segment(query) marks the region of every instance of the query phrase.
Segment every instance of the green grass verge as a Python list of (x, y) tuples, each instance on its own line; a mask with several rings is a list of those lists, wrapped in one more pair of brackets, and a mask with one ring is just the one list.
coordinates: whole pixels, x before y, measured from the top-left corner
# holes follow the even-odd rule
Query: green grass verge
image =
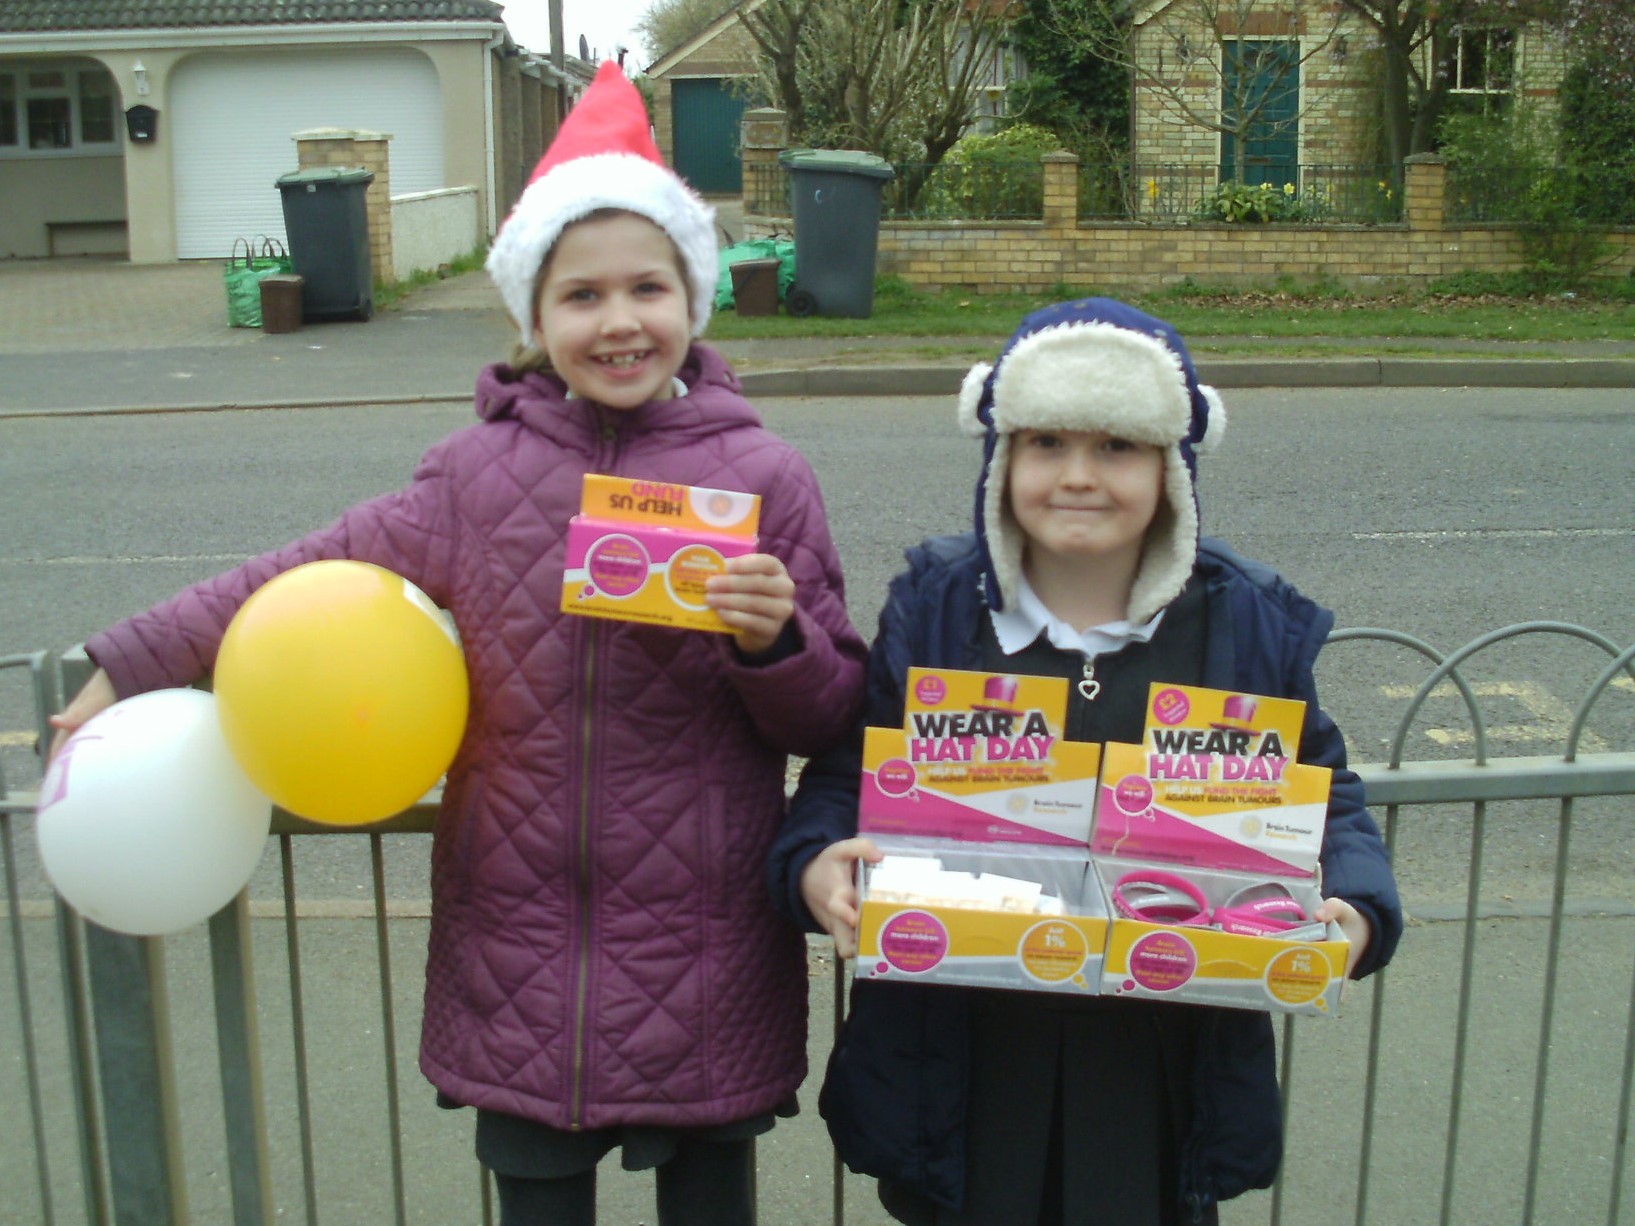
[(718, 340), (771, 339), (814, 336), (993, 337), (1008, 335), (1025, 313), (1055, 301), (1097, 294), (1121, 298), (1172, 323), (1185, 336), (1220, 338), (1307, 338), (1405, 341), (1439, 339), (1540, 342), (1635, 340), (1635, 277), (1611, 280), (1576, 295), (1528, 295), (1506, 278), (1469, 276), (1419, 290), (1349, 291), (1330, 284), (1282, 284), (1262, 289), (1210, 287), (1188, 283), (1154, 292), (1064, 286), (1035, 295), (915, 291), (892, 277), (877, 282), (873, 314), (867, 319), (741, 317), (727, 310), (713, 316), (706, 336)]

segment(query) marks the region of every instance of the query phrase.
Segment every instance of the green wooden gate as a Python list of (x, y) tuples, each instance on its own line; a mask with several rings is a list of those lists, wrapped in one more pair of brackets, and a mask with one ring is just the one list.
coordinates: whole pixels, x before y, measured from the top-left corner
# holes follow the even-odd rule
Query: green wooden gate
[(676, 171), (701, 193), (739, 193), (742, 189), (742, 166), (739, 151), (741, 118), (746, 103), (729, 91), (723, 78), (675, 80), (672, 89), (674, 159)]
[[(1225, 42), (1222, 102), (1223, 126), (1235, 126), (1236, 115), (1253, 115), (1246, 133), (1242, 182), (1251, 185), (1266, 183), (1278, 186), (1298, 182), (1299, 46), (1293, 41), (1237, 40)], [(1221, 180), (1237, 180), (1234, 135), (1223, 131), (1221, 146)]]

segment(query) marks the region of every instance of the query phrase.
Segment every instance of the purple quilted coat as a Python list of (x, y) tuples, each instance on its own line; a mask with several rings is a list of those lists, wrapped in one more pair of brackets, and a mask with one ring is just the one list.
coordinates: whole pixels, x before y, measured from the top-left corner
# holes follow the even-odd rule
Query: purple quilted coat
[[(424, 1074), (454, 1100), (570, 1128), (618, 1124), (713, 1125), (765, 1112), (790, 1098), (805, 1075), (806, 979), (803, 936), (772, 911), (764, 882), (765, 857), (783, 816), (786, 754), (812, 755), (841, 741), (859, 715), (865, 647), (845, 613), (841, 574), (816, 478), (800, 453), (764, 429), (723, 359), (696, 345), (681, 373), (691, 394), (622, 413), (566, 398), (556, 378), (491, 366), (478, 380), (478, 423), (430, 449), (407, 489), (355, 506), (329, 527), (196, 587), (92, 639), (86, 647), (122, 696), (203, 677), (236, 608), (269, 577), (308, 560), (343, 557), (372, 562), (409, 577), (457, 620), (473, 692), (468, 734), (448, 777), (433, 848), (433, 904), (421, 1053)], [(761, 549), (781, 557), (798, 586), (795, 640), (770, 663), (753, 667), (736, 656), (730, 636), (560, 615), (565, 530), (588, 471), (738, 490), (762, 495)]]

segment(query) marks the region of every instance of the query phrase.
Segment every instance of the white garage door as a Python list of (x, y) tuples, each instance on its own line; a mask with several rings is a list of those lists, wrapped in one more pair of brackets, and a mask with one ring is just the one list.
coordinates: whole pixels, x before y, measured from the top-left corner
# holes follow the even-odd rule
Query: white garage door
[(315, 127), (362, 129), (389, 134), (390, 188), (393, 195), (443, 188), (443, 108), (437, 71), (427, 57), (409, 48), (362, 48), (349, 52), (215, 53), (189, 58), (171, 76), (167, 140), (174, 152), (178, 255), (182, 258), (226, 258), (237, 237), (284, 236), (279, 176), (298, 169), (293, 133)]

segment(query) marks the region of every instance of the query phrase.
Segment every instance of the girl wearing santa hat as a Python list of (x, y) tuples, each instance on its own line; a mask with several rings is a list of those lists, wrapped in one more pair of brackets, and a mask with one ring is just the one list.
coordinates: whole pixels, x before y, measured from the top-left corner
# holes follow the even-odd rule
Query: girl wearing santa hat
[[(696, 340), (707, 322), (718, 273), (713, 211), (661, 162), (639, 93), (608, 63), (565, 122), (498, 236), (487, 264), (528, 353), (524, 362), (491, 366), (477, 380), (477, 422), (429, 450), (408, 487), (352, 508), (331, 526), (202, 584), (88, 641), (99, 672), (56, 722), (64, 735), (120, 696), (199, 680), (236, 609), (274, 574), (322, 557), (364, 560), (403, 574), (453, 615), (465, 653), (473, 698), (465, 741), (448, 774), (432, 850), (432, 913), (420, 1063), (443, 1105), (477, 1108), (477, 1155), (496, 1175), (504, 1225), (594, 1223), (597, 1163), (616, 1146), (627, 1169), (657, 1168), (659, 1221), (666, 1226), (733, 1226), (755, 1222), (754, 1138), (792, 1111), (806, 1068), (806, 967), (803, 935), (774, 914), (764, 884), (765, 859), (784, 812), (786, 757), (819, 753), (843, 739), (859, 716), (865, 647), (846, 615), (841, 572), (815, 476), (802, 455), (765, 429), (722, 357)], [(740, 491), (760, 496), (759, 549), (708, 580), (708, 599), (732, 635), (561, 614), (566, 532), (588, 473)]]

